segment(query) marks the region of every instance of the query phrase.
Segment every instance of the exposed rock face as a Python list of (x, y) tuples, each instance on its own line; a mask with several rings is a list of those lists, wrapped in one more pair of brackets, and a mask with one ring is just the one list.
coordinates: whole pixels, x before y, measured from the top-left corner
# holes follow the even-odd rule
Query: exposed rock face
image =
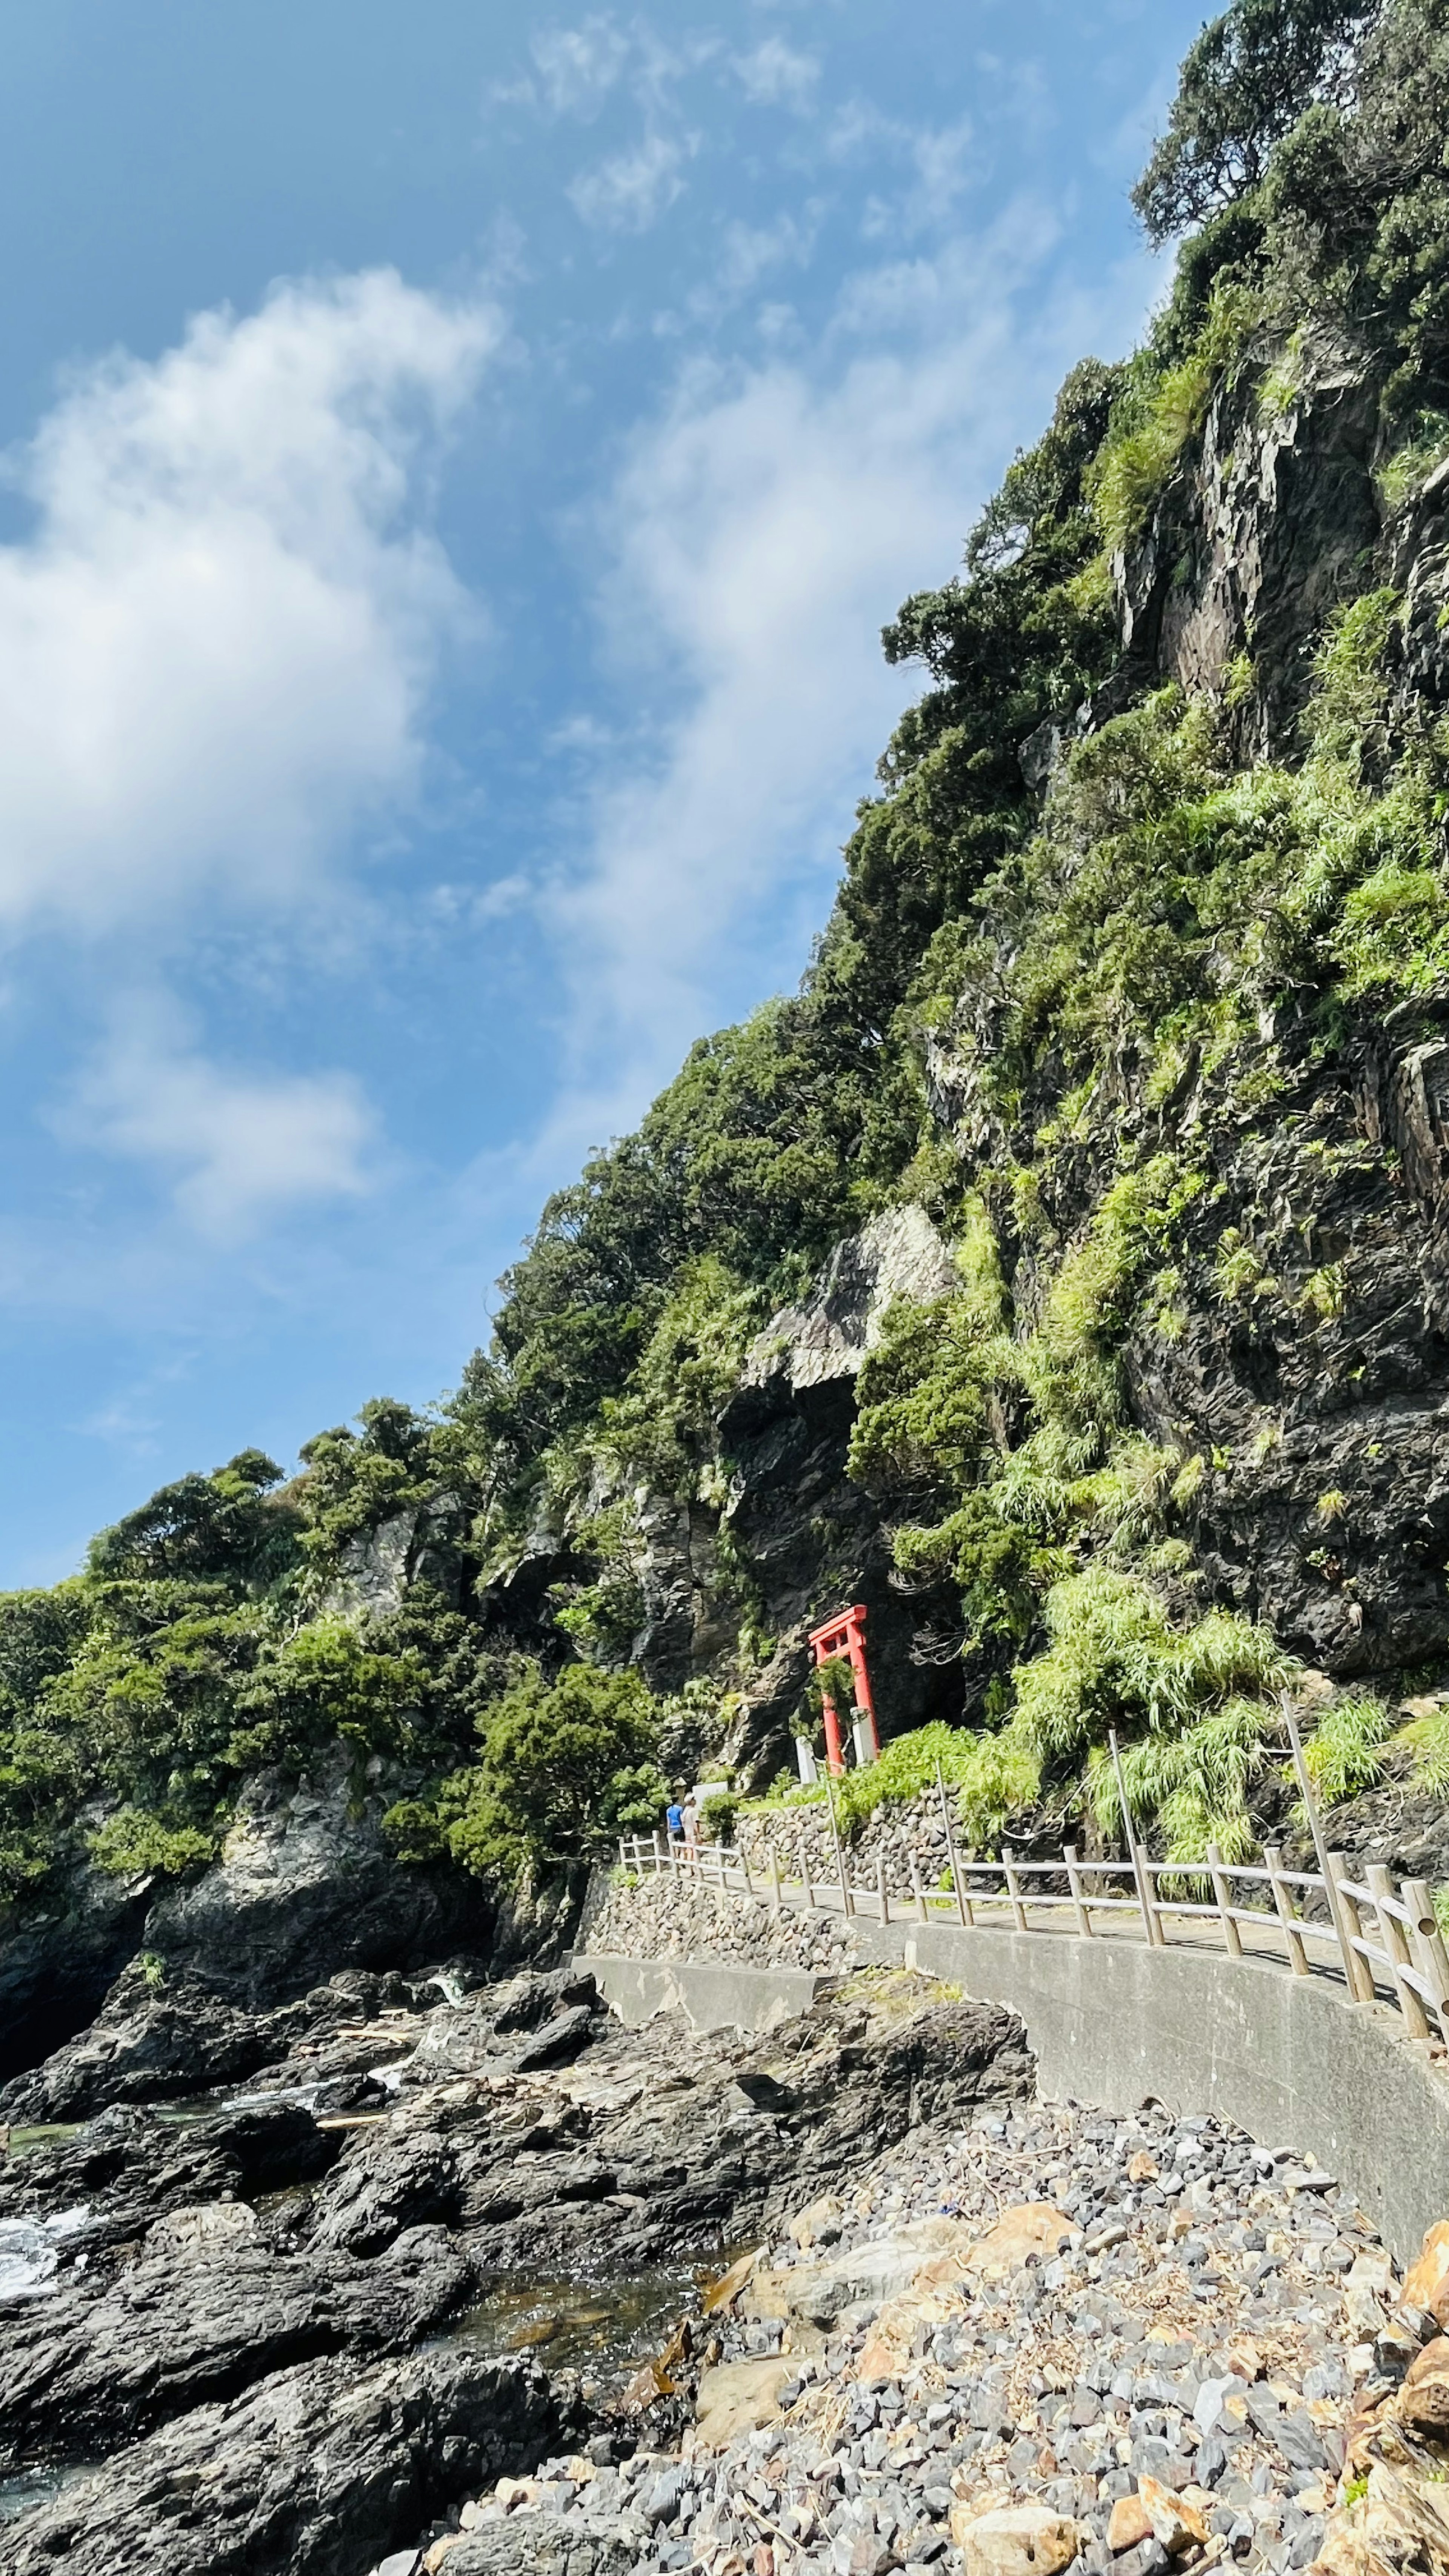
[(115, 1978), (140, 1945), (151, 1889), (146, 1885), (136, 1888), (82, 1862), (66, 1871), (50, 1910), (24, 1913), (0, 1906), (0, 2080), (35, 2061), (89, 2022)]
[(1363, 557), (1378, 541), (1382, 524), (1370, 468), (1379, 404), (1378, 391), (1355, 354), (1318, 335), (1305, 337), (1286, 375), (1265, 401), (1256, 380), (1218, 394), (1186, 471), (1172, 482), (1141, 544), (1116, 564), (1123, 642), (1128, 658), (1175, 678), (1189, 691), (1217, 690), (1238, 653), (1248, 652), (1256, 667), (1264, 749), (1288, 745), (1307, 690), (1310, 654), (1333, 607), (1363, 588)]
[(322, 2252), (282, 2255), (255, 2228), (218, 2243), (161, 2221), (158, 2246), (106, 2284), (81, 2275), (8, 2320), (0, 2353), (0, 2456), (11, 2470), (34, 2458), (84, 2457), (129, 2441), (200, 2405), (229, 2398), (280, 2369), (342, 2349), (368, 2356), (407, 2349), (465, 2300), (474, 2277), (465, 2255), (439, 2230), (416, 2226), (394, 2240), (386, 2259), (374, 2264)]
[[(404, 1969), (460, 1954), (488, 1956), (495, 1909), (478, 1882), (453, 1869), (399, 1868), (381, 1833), (381, 1819), (401, 1788), (379, 1773), (358, 1774), (351, 1748), (338, 1742), (299, 1780), (268, 1770), (248, 1782), (219, 1863), (185, 1883), (122, 1882), (84, 1864), (74, 1867), (62, 1885), (62, 1911), (19, 1918), (7, 1934), (0, 1914), (0, 2085), (79, 2035), (63, 2078), (58, 2069), (44, 2101), (30, 2088), (10, 2101), (10, 2117), (74, 2119), (107, 2101), (162, 2099), (238, 2079), (285, 2051), (285, 2032), (273, 2038), (253, 2019), (229, 2023), (220, 2003), (231, 2002), (248, 2014), (290, 2002), (331, 1975), (350, 1970)], [(545, 1939), (553, 1916), (565, 1941), (583, 1886), (543, 1891), (530, 1918), (509, 1928), (515, 1953), (530, 1953)], [(145, 1953), (162, 1981), (153, 1991), (133, 1962)]]
[(462, 1545), (467, 1518), (456, 1495), (441, 1493), (422, 1506), (400, 1512), (348, 1542), (340, 1552), (337, 1575), (322, 1604), (324, 1611), (353, 1620), (369, 1614), (383, 1618), (400, 1610), (413, 1583), (426, 1582), (452, 1605), (458, 1600), (462, 1571)]
[(666, 1496), (645, 1493), (638, 1505), (639, 1573), (645, 1616), (633, 1656), (651, 1687), (662, 1692), (676, 1690), (734, 1640), (735, 1623), (721, 1603), (717, 1547), (720, 1513), (697, 1501), (681, 1502)]
[(333, 2357), (281, 2372), (233, 2403), (201, 2406), (73, 2484), (13, 2529), (6, 2548), (6, 2576), (52, 2576), (59, 2563), (78, 2576), (274, 2576), (356, 2576), (481, 2481), (532, 2461), (567, 2429), (542, 2374), (523, 2365), (485, 2362), (462, 2347), (387, 2362), (359, 2373), (351, 2361)]
[(778, 1314), (752, 1347), (740, 1385), (721, 1418), (720, 1438), (733, 1473), (722, 1529), (761, 1592), (778, 1646), (770, 1662), (742, 1690), (743, 1713), (726, 1749), (728, 1760), (762, 1786), (785, 1761), (811, 1660), (806, 1640), (809, 1627), (850, 1600), (865, 1603), (877, 1711), (885, 1734), (960, 1711), (960, 1666), (938, 1653), (939, 1634), (951, 1632), (955, 1604), (944, 1596), (905, 1601), (892, 1584), (890, 1542), (878, 1504), (845, 1476), (856, 1376), (894, 1298), (931, 1304), (961, 1285), (949, 1250), (920, 1206), (889, 1210), (839, 1247), (804, 1305)]
[[(1384, 1102), (1377, 1033), (1337, 1062), (1318, 1062), (1287, 1026), (1264, 1030), (1262, 1064), (1279, 1097), (1274, 1130), (1246, 1139), (1224, 1119), (1203, 1139), (1209, 1180), (1185, 1233), (1188, 1258), (1173, 1336), (1134, 1329), (1121, 1354), (1133, 1415), (1154, 1440), (1211, 1464), (1185, 1521), (1210, 1595), (1266, 1619), (1292, 1651), (1337, 1678), (1410, 1665), (1444, 1645), (1443, 1565), (1449, 1550), (1449, 1312), (1440, 1247), (1440, 1194), (1418, 1194), (1368, 1139), (1374, 1123), (1409, 1114)], [(1195, 1062), (1169, 1105), (1153, 1109), (1124, 1084), (1118, 1123), (1150, 1153), (1170, 1147), (1204, 1117)], [(938, 1038), (932, 1066), (939, 1115), (968, 1127), (981, 1117), (972, 1068), (981, 1031)], [(1214, 1265), (1231, 1209), (1256, 1271), (1242, 1295), (1221, 1294)], [(1091, 1169), (1066, 1170), (1050, 1216), (1067, 1240), (1092, 1206)], [(1408, 1069), (1410, 1097), (1422, 1082), (1423, 1166), (1439, 1156), (1438, 1050), (1430, 1068)], [(1036, 1287), (1029, 1258), (1022, 1258), (1011, 1285), (1029, 1314)]]
[(171, 1966), (188, 1969), (216, 1992), (255, 2005), (289, 1999), (335, 1969), (389, 1966), (486, 1945), (490, 1911), (479, 1888), (459, 1873), (398, 1868), (381, 1835), (381, 1817), (391, 1797), (381, 1785), (357, 1778), (348, 1748), (339, 1743), (299, 1782), (266, 1772), (248, 1785), (218, 1866), (195, 1883), (160, 1898), (146, 1920), (145, 1942)]
[(72, 2138), (34, 2156), (7, 2161), (0, 2169), (0, 2220), (33, 2220), (83, 2207), (86, 2217), (76, 2242), (90, 2266), (109, 2278), (108, 2258), (116, 2247), (135, 2247), (157, 2220), (174, 2212), (231, 2206), (249, 2197), (316, 2180), (335, 2159), (341, 2143), (337, 2133), (321, 2131), (309, 2111), (291, 2101), (232, 2107), (179, 2127), (141, 2111), (113, 2105)]
[(879, 1341), (887, 1308), (897, 1297), (925, 1305), (956, 1291), (961, 1282), (949, 1249), (920, 1205), (904, 1205), (875, 1216), (860, 1234), (841, 1242), (804, 1306), (783, 1309), (772, 1319), (750, 1350), (742, 1375), (742, 1389), (763, 1389), (781, 1383), (792, 1392), (854, 1378), (867, 1352)]
[[(1449, 1815), (1443, 1798), (1423, 1791), (1413, 1792), (1391, 1778), (1381, 1786), (1343, 1802), (1332, 1811), (1330, 1829), (1333, 1846), (1344, 1853), (1353, 1874), (1361, 1877), (1364, 1864), (1383, 1863), (1400, 1879), (1421, 1879), (1432, 1887), (1449, 1879)], [(1302, 1846), (1305, 1855), (1311, 1848), (1305, 1835)], [(1307, 1857), (1300, 1865), (1312, 1868), (1315, 1862)]]
[(693, 2035), (685, 2062), (668, 2022), (627, 2034), (597, 2015), (585, 2054), (569, 2029), (570, 2064), (553, 2071), (540, 2064), (541, 2043), (580, 2008), (563, 2004), (526, 2042), (496, 2028), (491, 2057), (474, 2014), (445, 2009), (432, 2016), (425, 2048), (408, 2073), (424, 2080), (470, 2056), (474, 2078), (380, 2127), (356, 2133), (314, 2199), (310, 2242), (376, 2254), (409, 2225), (455, 2225), (482, 2270), (507, 2270), (524, 2262), (566, 2270), (599, 2257), (628, 2268), (701, 2256), (772, 2209), (787, 2180), (830, 2174), (869, 2140), (884, 2143), (916, 2123), (1025, 2090), (1031, 2065), (1019, 2023), (993, 2006), (941, 2003), (929, 1980), (879, 1986), (869, 1979), (846, 1983), (759, 2050)]
[(156, 2101), (199, 2093), (221, 2084), (236, 2083), (285, 2054), (300, 2028), (297, 2010), (261, 2017), (228, 2005), (184, 1977), (154, 1988), (134, 1963), (123, 1973), (90, 2026), (32, 2071), (13, 2079), (0, 2094), (0, 2113), (14, 2120), (58, 2121), (83, 2120), (107, 2104)]

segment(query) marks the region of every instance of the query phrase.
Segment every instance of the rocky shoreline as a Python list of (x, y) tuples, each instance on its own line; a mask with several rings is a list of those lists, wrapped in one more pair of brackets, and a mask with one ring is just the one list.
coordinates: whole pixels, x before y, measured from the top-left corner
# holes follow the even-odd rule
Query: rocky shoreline
[(726, 2576), (885, 2576), (897, 2567), (980, 2576), (1155, 2575), (1225, 2562), (1278, 2575), (1315, 2564), (1332, 2538), (1348, 2440), (1390, 2402), (1435, 2321), (1403, 2304), (1392, 2263), (1335, 2179), (1206, 2120), (1175, 2123), (1155, 2108), (1130, 2121), (1026, 2104), (909, 2136), (840, 2192), (798, 2210), (777, 2241), (737, 2267), (726, 2306), (692, 2336), (701, 2367), (676, 2353), (670, 2365), (692, 2393), (691, 2429), (667, 2448), (650, 2440), (650, 2416), (667, 2402), (636, 2382), (639, 2449), (619, 2460), (620, 2438), (545, 2459), (530, 2480), (504, 2479), (387, 2576), (615, 2575), (700, 2569)]
[[(666, 2018), (629, 2033), (602, 2010), (584, 1965), (487, 1984), (459, 1964), (412, 1979), (347, 1971), (295, 2004), (250, 2015), (192, 1982), (123, 1978), (94, 2026), (7, 2090), (10, 2117), (46, 2123), (0, 2171), (0, 2576), (439, 2576), (672, 2576), (884, 2576), (896, 2567), (947, 2576), (1160, 2576), (1217, 2562), (1282, 2576), (1329, 2551), (1356, 2406), (1390, 2398), (1434, 2325), (1405, 2304), (1387, 2254), (1335, 2178), (1204, 2119), (1117, 2118), (1039, 2103), (1021, 2024), (909, 1970), (858, 1970), (822, 1983), (810, 2014), (760, 2040), (690, 2033)], [(185, 2095), (194, 2075), (243, 2062), (245, 2090)], [(571, 2338), (570, 2301), (596, 2328)]]
[[(1029, 2091), (1031, 2060), (1012, 2017), (904, 1976), (844, 1980), (762, 2053), (742, 2041), (690, 2039), (664, 2023), (629, 2034), (602, 2011), (590, 1975), (570, 1969), (463, 1989), (458, 1968), (412, 1981), (346, 1972), (293, 2007), (248, 2017), (199, 1986), (123, 1979), (95, 2026), (6, 2090), (10, 2117), (43, 2124), (0, 2169), (0, 2260), (6, 2316), (0, 2347), (0, 2478), (62, 2482), (0, 2533), (0, 2567), (242, 2568), (260, 2576), (330, 2576), (357, 2563), (347, 2531), (403, 2543), (489, 2474), (531, 2468), (549, 2444), (604, 2420), (606, 2387), (481, 2345), (469, 2327), (500, 2281), (552, 2277), (625, 2282), (660, 2266), (689, 2300), (696, 2267), (721, 2261), (745, 2233), (778, 2226), (793, 2196), (853, 2170), (924, 2120), (956, 2120)], [(233, 2063), (240, 2043), (254, 2070), (230, 2100), (181, 2095), (186, 2077)], [(393, 2428), (363, 2442), (342, 2431), (357, 2405)], [(111, 2097), (67, 2134), (63, 2113)]]

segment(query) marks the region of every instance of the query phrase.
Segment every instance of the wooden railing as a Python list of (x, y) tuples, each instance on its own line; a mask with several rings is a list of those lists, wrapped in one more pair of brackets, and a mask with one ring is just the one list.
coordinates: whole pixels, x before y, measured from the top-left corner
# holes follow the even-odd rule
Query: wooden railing
[[(1066, 1845), (1059, 1860), (1026, 1860), (1005, 1847), (997, 1860), (954, 1861), (946, 1887), (925, 1889), (912, 1860), (910, 1896), (891, 1895), (883, 1858), (868, 1885), (853, 1885), (843, 1846), (834, 1880), (812, 1880), (804, 1850), (796, 1856), (797, 1876), (786, 1876), (776, 1846), (768, 1846), (763, 1864), (722, 1846), (669, 1841), (657, 1834), (619, 1843), (620, 1866), (633, 1874), (675, 1874), (699, 1885), (764, 1901), (773, 1910), (872, 1920), (1063, 1932), (1077, 1939), (1133, 1937), (1154, 1946), (1193, 1944), (1337, 1981), (1355, 2004), (1387, 2001), (1398, 2010), (1410, 2039), (1437, 2046), (1449, 2041), (1449, 1957), (1426, 1884), (1408, 1879), (1397, 1888), (1387, 1867), (1371, 1866), (1355, 1881), (1341, 1853), (1325, 1853), (1326, 1873), (1287, 1870), (1277, 1847), (1265, 1847), (1261, 1866), (1225, 1862), (1213, 1844), (1200, 1864), (1153, 1860), (1138, 1850), (1126, 1861), (1091, 1860)], [(1322, 1919), (1305, 1916), (1304, 1902), (1319, 1899)]]

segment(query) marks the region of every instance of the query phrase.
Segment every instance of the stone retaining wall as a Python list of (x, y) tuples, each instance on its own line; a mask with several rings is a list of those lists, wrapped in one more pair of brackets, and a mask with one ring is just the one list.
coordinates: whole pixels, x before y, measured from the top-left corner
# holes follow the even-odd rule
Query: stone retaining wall
[(815, 1976), (839, 1974), (861, 1963), (853, 1928), (826, 1917), (784, 1912), (774, 1917), (768, 1907), (674, 1875), (629, 1880), (616, 1871), (596, 1871), (591, 1881), (577, 1940), (577, 1953), (619, 1954), (646, 1961), (722, 1961), (741, 1966), (808, 1971)]
[[(913, 1856), (924, 1888), (940, 1887), (949, 1862), (939, 1797), (934, 1789), (911, 1800), (886, 1802), (843, 1846), (848, 1875), (853, 1885), (875, 1885), (878, 1864), (884, 1860), (889, 1892), (905, 1900), (911, 1893), (911, 1867)], [(812, 1883), (837, 1884), (836, 1852), (827, 1808), (823, 1805), (737, 1812), (734, 1824), (735, 1845), (754, 1866), (764, 1867), (771, 1845), (778, 1852), (783, 1875), (798, 1876), (802, 1853)], [(967, 1856), (965, 1840), (952, 1816), (959, 1860)]]

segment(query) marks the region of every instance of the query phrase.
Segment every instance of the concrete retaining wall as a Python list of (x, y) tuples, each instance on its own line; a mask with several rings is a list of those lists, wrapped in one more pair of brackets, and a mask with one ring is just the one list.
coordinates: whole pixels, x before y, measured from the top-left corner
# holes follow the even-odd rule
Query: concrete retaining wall
[(577, 1963), (594, 1974), (600, 1994), (628, 2028), (635, 2028), (662, 2012), (679, 2012), (695, 2030), (734, 2029), (764, 2033), (805, 2012), (813, 2000), (818, 1978), (798, 1969), (736, 1966), (712, 1960), (645, 1960), (604, 1952), (576, 1952)]
[[(1020, 2014), (1036, 2055), (1042, 2094), (1124, 2112), (1155, 2095), (1176, 2115), (1215, 2112), (1232, 2119), (1262, 2144), (1308, 2153), (1353, 2189), (1400, 2263), (1415, 2255), (1426, 2227), (1449, 2212), (1449, 2079), (1387, 2005), (1353, 2005), (1333, 1982), (1180, 1947), (1154, 1950), (1133, 1942), (951, 1926), (875, 1925), (855, 1921), (857, 1953), (866, 1961), (911, 1964)], [(797, 1971), (587, 1956), (606, 1997), (632, 2023), (660, 2010), (682, 2010), (695, 2027), (765, 2030), (809, 2006), (816, 1980)]]

